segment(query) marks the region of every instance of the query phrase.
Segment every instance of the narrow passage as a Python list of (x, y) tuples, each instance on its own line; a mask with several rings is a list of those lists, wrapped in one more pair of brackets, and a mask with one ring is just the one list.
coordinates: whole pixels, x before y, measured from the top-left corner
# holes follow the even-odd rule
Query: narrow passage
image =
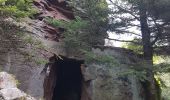
[(53, 97), (52, 100), (80, 100), (81, 98), (81, 94), (82, 80), (82, 76), (80, 67), (82, 63), (83, 65), (83, 61), (79, 61), (74, 59), (63, 58), (63, 60), (57, 60), (54, 66), (52, 67), (57, 67), (56, 74), (57, 76), (55, 88), (53, 93)]

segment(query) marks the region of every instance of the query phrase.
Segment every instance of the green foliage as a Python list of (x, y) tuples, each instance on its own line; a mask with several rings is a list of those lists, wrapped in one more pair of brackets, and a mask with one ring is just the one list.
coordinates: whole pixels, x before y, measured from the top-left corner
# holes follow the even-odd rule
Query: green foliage
[[(166, 32), (166, 27), (169, 26), (170, 16), (169, 18), (170, 2), (169, 0), (110, 0), (114, 2), (112, 3), (111, 3), (113, 7), (110, 19), (113, 19), (111, 20), (112, 25), (111, 26), (110, 31), (113, 31), (113, 33), (126, 34), (130, 34), (140, 39), (139, 44), (144, 46), (144, 44), (149, 45), (150, 43), (152, 47), (156, 46), (154, 45), (161, 46), (165, 46), (167, 43), (168, 42), (166, 37), (169, 37), (169, 34), (165, 34), (169, 32)], [(143, 9), (143, 11), (145, 11), (147, 23), (146, 23), (145, 27), (148, 26), (149, 28), (148, 30), (149, 34), (147, 38), (149, 43), (144, 43), (147, 41), (145, 40), (144, 42), (144, 35), (141, 35), (141, 32), (142, 33), (140, 29), (142, 28), (141, 26), (143, 22), (141, 23), (140, 13), (139, 12)], [(141, 44), (141, 41), (143, 41), (143, 44)], [(146, 28), (142, 30), (147, 30)], [(152, 20), (147, 20), (147, 19), (151, 19)], [(163, 36), (164, 38), (164, 39), (162, 38)], [(122, 40), (121, 37), (120, 40)], [(136, 42), (135, 39), (134, 42)], [(137, 31), (134, 30), (139, 30)], [(137, 48), (139, 47), (138, 45)]]
[(126, 48), (130, 50), (132, 50), (136, 53), (139, 54), (143, 54), (142, 49), (143, 51), (143, 47), (140, 45), (139, 45), (132, 43), (126, 43), (121, 47)]
[(57, 20), (49, 18), (48, 17), (46, 21), (52, 25), (56, 27), (60, 27), (65, 29), (65, 31), (63, 35), (64, 36), (64, 40), (66, 48), (70, 50), (70, 49), (74, 49), (71, 47), (75, 47), (73, 48), (79, 50), (80, 48), (85, 50), (89, 49), (88, 39), (91, 37), (87, 35), (90, 35), (88, 34), (83, 33), (81, 32), (87, 30), (88, 32), (87, 25), (88, 27), (88, 22), (84, 20), (83, 21), (80, 17), (76, 17), (75, 20), (72, 20), (68, 22), (66, 21), (61, 20)]
[(155, 65), (165, 62), (165, 58), (164, 60), (165, 57), (164, 56), (154, 55), (153, 58), (153, 64)]
[[(99, 23), (103, 23), (107, 22), (108, 12), (108, 6), (106, 1), (104, 0), (81, 0), (77, 1), (73, 0), (70, 0), (69, 3), (70, 6), (73, 7), (75, 15), (82, 17), (86, 20), (90, 21), (92, 23), (97, 23), (93, 25), (95, 26), (96, 24), (101, 25), (103, 25)], [(87, 18), (84, 18), (85, 17)]]
[(32, 36), (25, 36), (23, 40), (24, 40), (25, 43), (30, 44), (32, 45), (34, 42), (34, 40)]
[(111, 67), (117, 65), (118, 65), (118, 61), (114, 58), (112, 56), (106, 55), (97, 55), (91, 52), (90, 53), (90, 48), (91, 50), (92, 46), (89, 41), (93, 40), (94, 42), (95, 40), (93, 36), (92, 37), (93, 33), (88, 33), (90, 29), (89, 30), (89, 26), (91, 23), (87, 20), (85, 20), (79, 17), (75, 17), (75, 20), (72, 20), (68, 22), (67, 21), (51, 19), (52, 18), (47, 18), (46, 21), (50, 24), (56, 27), (64, 28), (65, 29), (64, 36), (64, 40), (66, 48), (70, 50), (71, 49), (78, 50), (84, 53), (85, 58), (85, 62), (88, 63), (93, 63), (102, 64)]
[(39, 50), (45, 50), (45, 47), (40, 40), (37, 39), (30, 35), (24, 35), (23, 40), (22, 38), (22, 42), (26, 45), (31, 47), (32, 49), (29, 50), (29, 52), (24, 52), (24, 54), (23, 54), (26, 60), (29, 61), (34, 62), (38, 65), (42, 65), (48, 63), (46, 62), (48, 61), (43, 58), (39, 58), (34, 55), (36, 55), (36, 51)]
[(170, 100), (170, 76), (169, 78), (170, 73), (164, 73), (156, 75), (160, 78), (163, 83), (163, 85), (164, 85), (166, 86), (161, 86), (162, 93), (162, 97), (163, 99), (161, 100)]
[(59, 21), (52, 19), (47, 19), (47, 23), (48, 22), (57, 27), (60, 27), (65, 28), (66, 31), (64, 33), (64, 41), (68, 49), (73, 49), (74, 46), (75, 50), (85, 49), (83, 50), (89, 50), (94, 46), (100, 45), (104, 45), (104, 40), (107, 35), (108, 21), (107, 16), (108, 18), (108, 9), (107, 4), (105, 0), (87, 0), (89, 1), (82, 0), (78, 1), (72, 0), (69, 1), (69, 6), (73, 7), (75, 15), (76, 16), (74, 20), (68, 22), (66, 21)]
[(91, 59), (96, 62), (103, 63), (107, 63), (111, 65), (112, 65), (114, 61), (115, 60), (108, 56), (96, 56), (97, 58), (90, 57), (88, 54), (88, 52), (90, 52), (93, 46), (100, 45), (104, 45), (104, 40), (107, 35), (108, 21), (108, 6), (105, 0), (82, 0), (74, 1), (76, 0), (71, 0), (68, 2), (70, 7), (72, 7), (73, 11), (74, 11), (75, 19), (68, 22), (67, 21), (51, 19), (52, 18), (47, 18), (47, 22), (56, 27), (65, 29), (63, 36), (66, 49), (67, 50), (72, 51), (70, 50), (76, 51), (80, 51), (80, 52), (84, 51), (88, 51), (85, 53), (86, 59), (85, 57), (85, 61), (89, 62), (90, 60)]
[(107, 66), (108, 67), (118, 67), (119, 66), (119, 62), (112, 56), (108, 55), (100, 55), (87, 51), (83, 51), (85, 54), (85, 62), (86, 64), (95, 63)]
[(131, 68), (133, 69), (128, 69), (128, 70), (119, 74), (119, 76), (125, 76), (123, 77), (128, 76), (132, 76), (130, 75), (134, 76), (142, 82), (144, 82), (149, 79), (147, 78), (146, 74), (147, 74), (145, 70), (138, 70)]
[(33, 36), (29, 35), (24, 35), (22, 39), (22, 41), (24, 44), (28, 44), (32, 46), (34, 47), (32, 48), (39, 49), (44, 49), (45, 47), (40, 40), (34, 38)]
[(154, 66), (154, 71), (156, 74), (159, 73), (169, 73), (170, 71), (170, 58), (167, 56), (159, 56), (155, 55), (153, 58)]
[(0, 50), (1, 53), (3, 50), (3, 49), (7, 49), (4, 51), (8, 50), (13, 49), (17, 50), (16, 49), (21, 46), (22, 42), (21, 43), (21, 38), (22, 36), (21, 31), (19, 27), (7, 21), (2, 21), (4, 20), (0, 18), (0, 34), (1, 32), (0, 37), (0, 43), (2, 50)]
[[(17, 53), (21, 54), (26, 59), (23, 59), (27, 62), (32, 61), (30, 62), (35, 61), (36, 64), (44, 64), (46, 61), (43, 59), (35, 57), (35, 50), (42, 49), (40, 50), (44, 49), (44, 47), (40, 41), (36, 39), (32, 36), (24, 34), (23, 30), (18, 26), (15, 24), (16, 20), (17, 20), (24, 17), (32, 17), (33, 14), (37, 13), (36, 9), (32, 7), (33, 1), (34, 0), (0, 0), (0, 44), (1, 46), (0, 53), (5, 51), (8, 52), (11, 50), (13, 50)], [(24, 47), (29, 47), (30, 49), (29, 51), (23, 50), (20, 49)], [(8, 18), (10, 19), (5, 20), (3, 19)], [(10, 17), (12, 18), (9, 18)]]
[[(154, 55), (153, 59), (154, 63), (154, 69), (155, 77), (158, 87), (159, 85), (160, 91), (164, 100), (169, 100), (169, 96), (170, 92), (169, 93), (170, 88), (169, 85), (170, 87), (169, 83), (169, 79), (170, 65), (170, 58), (167, 56), (162, 56)], [(160, 94), (159, 92), (158, 94)]]
[(72, 33), (72, 32), (77, 31), (79, 31), (84, 28), (87, 27), (87, 22), (81, 19), (81, 18), (77, 16), (76, 15), (75, 20), (70, 20), (69, 22), (62, 20), (56, 20), (51, 18), (47, 18), (46, 21), (56, 27), (60, 27), (64, 28)]
[(155, 75), (155, 79), (157, 83), (161, 89), (164, 88), (166, 88), (167, 87), (165, 83), (161, 78), (160, 75)]
[[(78, 40), (80, 40), (84, 42), (80, 45), (88, 45), (90, 48), (97, 45), (104, 45), (104, 40), (106, 36), (107, 38), (107, 32), (106, 32), (108, 28), (108, 6), (105, 0), (80, 0), (76, 1), (74, 0), (70, 0), (69, 3), (69, 7), (70, 5), (73, 9), (74, 13), (75, 16), (79, 16), (81, 19), (81, 21), (79, 22), (86, 23), (85, 27), (81, 27), (77, 29), (81, 31), (78, 32), (80, 33), (70, 34), (74, 37), (75, 37), (79, 34)], [(70, 36), (69, 34), (68, 36)]]
[(17, 18), (30, 16), (30, 17), (34, 14), (38, 12), (32, 7), (32, 0), (0, 0), (0, 11), (1, 15), (6, 16), (13, 16)]
[(170, 72), (170, 64), (168, 63), (161, 63), (154, 66), (155, 69), (153, 70), (156, 72), (163, 73)]
[(16, 76), (15, 76), (11, 74), (13, 80), (17, 86), (17, 88), (20, 84), (19, 80), (16, 79)]
[[(1, 46), (2, 48), (7, 50), (14, 49), (16, 50), (17, 49), (24, 44), (22, 43), (24, 42), (21, 42), (23, 37), (24, 37), (23, 33), (19, 26), (16, 25), (12, 22), (15, 22), (15, 20), (10, 20), (9, 16), (10, 17), (17, 18), (29, 16), (31, 15), (33, 10), (32, 5), (32, 1), (30, 0), (0, 0), (0, 34), (1, 32), (0, 36), (0, 40)], [(5, 18), (9, 18), (8, 20), (4, 20)]]
[(46, 65), (44, 64), (48, 63), (48, 61), (44, 59), (38, 58), (39, 59), (35, 59), (35, 63), (38, 65)]

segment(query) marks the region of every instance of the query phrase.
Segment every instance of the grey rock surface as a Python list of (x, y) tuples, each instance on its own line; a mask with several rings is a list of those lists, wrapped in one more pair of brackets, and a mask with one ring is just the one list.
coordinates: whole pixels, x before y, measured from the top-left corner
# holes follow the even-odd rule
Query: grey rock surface
[(14, 79), (14, 75), (9, 74), (6, 72), (0, 72), (0, 88), (1, 86), (0, 91), (0, 100), (37, 100), (32, 97), (28, 95), (19, 89), (17, 87), (17, 82), (15, 78)]
[(0, 90), (0, 95), (3, 99), (4, 97), (4, 100), (10, 100), (21, 99), (26, 97), (26, 94), (17, 88), (6, 88), (8, 89), (4, 89)]
[[(130, 68), (130, 64), (134, 64), (133, 63), (131, 59), (133, 58), (133, 59), (137, 61), (140, 59), (136, 59), (134, 54), (134, 58), (132, 57), (128, 57), (128, 53), (125, 52), (125, 51), (110, 49), (106, 49), (102, 51), (99, 49), (94, 49), (93, 52), (98, 55), (108, 55), (113, 57), (116, 63), (111, 66), (107, 66), (107, 65), (94, 62), (87, 64), (86, 67), (82, 67), (83, 71), (82, 72), (84, 80), (84, 83), (82, 99), (80, 100), (144, 100), (144, 99), (140, 94), (142, 88), (140, 83), (137, 77), (136, 77), (131, 74), (127, 74)], [(121, 60), (124, 59), (123, 61)], [(86, 98), (89, 97), (88, 99)]]
[(4, 89), (17, 87), (15, 78), (13, 78), (15, 77), (11, 75), (6, 72), (0, 72), (0, 89)]

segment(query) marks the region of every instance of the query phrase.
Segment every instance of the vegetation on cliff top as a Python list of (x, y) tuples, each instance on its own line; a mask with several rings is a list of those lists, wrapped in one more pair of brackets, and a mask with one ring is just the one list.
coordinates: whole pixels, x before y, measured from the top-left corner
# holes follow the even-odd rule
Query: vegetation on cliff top
[[(27, 61), (35, 61), (36, 64), (43, 64), (47, 62), (43, 59), (39, 58), (35, 58), (34, 53), (35, 53), (35, 49), (42, 49), (44, 48), (41, 42), (35, 39), (30, 35), (28, 34), (24, 34), (24, 28), (20, 26), (20, 22), (17, 22), (22, 18), (29, 17), (33, 17), (33, 15), (37, 13), (37, 11), (34, 7), (33, 9), (33, 0), (0, 0), (0, 46), (1, 44), (0, 53), (1, 53), (14, 51), (24, 56), (26, 62)], [(32, 46), (32, 49), (34, 50), (25, 51), (22, 49), (21, 51), (21, 47), (22, 48), (28, 46)]]
[(32, 6), (33, 6), (32, 0), (0, 0), (0, 9), (1, 15), (10, 16), (16, 17), (17, 18), (31, 16), (37, 12)]

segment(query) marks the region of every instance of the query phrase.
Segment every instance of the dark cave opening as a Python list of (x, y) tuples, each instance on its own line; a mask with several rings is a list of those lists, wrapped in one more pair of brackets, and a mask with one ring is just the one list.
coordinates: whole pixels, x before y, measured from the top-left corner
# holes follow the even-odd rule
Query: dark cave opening
[(81, 69), (80, 67), (82, 63), (83, 65), (83, 61), (81, 61), (73, 59), (64, 58), (61, 60), (62, 59), (57, 60), (55, 64), (54, 63), (54, 67), (58, 68), (56, 70), (56, 74), (57, 78), (56, 81), (55, 85), (56, 84), (54, 89), (53, 94), (52, 100), (79, 100), (81, 99), (81, 95), (82, 79)]

